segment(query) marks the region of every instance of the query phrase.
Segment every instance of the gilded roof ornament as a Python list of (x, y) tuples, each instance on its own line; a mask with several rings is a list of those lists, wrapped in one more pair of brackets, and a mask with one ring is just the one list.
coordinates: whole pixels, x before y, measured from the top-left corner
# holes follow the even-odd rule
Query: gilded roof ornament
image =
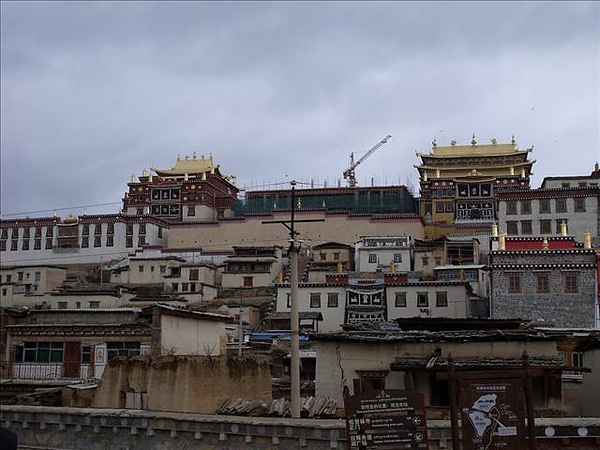
[(452, 145), (450, 146), (456, 146), (456, 142), (457, 144), (456, 140), (452, 140), (450, 144)]
[(435, 148), (437, 147), (437, 142), (435, 138), (434, 139), (432, 142), (432, 147)]
[(514, 135), (512, 135), (511, 142), (512, 145), (515, 145), (516, 144), (516, 140)]
[(471, 146), (472, 144), (473, 146), (477, 144), (477, 142), (476, 138), (475, 133), (473, 133), (471, 142)]

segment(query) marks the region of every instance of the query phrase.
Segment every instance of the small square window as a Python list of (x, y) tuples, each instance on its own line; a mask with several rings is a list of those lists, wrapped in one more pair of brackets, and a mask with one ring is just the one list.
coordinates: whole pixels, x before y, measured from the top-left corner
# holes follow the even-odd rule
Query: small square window
[(407, 305), (407, 301), (406, 292), (396, 292), (395, 295), (395, 307), (406, 307)]
[(368, 262), (371, 263), (377, 263), (377, 255), (375, 254), (369, 254), (369, 257)]
[(521, 203), (521, 214), (531, 214), (531, 201), (529, 200), (522, 200)]
[(429, 305), (428, 292), (418, 292), (417, 295), (417, 306), (420, 307), (428, 307)]
[(585, 212), (586, 210), (586, 206), (585, 201), (586, 199), (582, 197), (579, 197), (574, 199), (574, 208), (575, 212)]
[(320, 308), (321, 306), (321, 294), (319, 293), (311, 293), (310, 296), (310, 307), (313, 308)]
[(507, 201), (506, 205), (507, 209), (507, 215), (513, 215), (517, 214), (517, 205), (516, 201), (514, 201), (510, 200), (512, 201)]
[(447, 293), (446, 291), (439, 291), (441, 292), (436, 292), (436, 307), (446, 307), (448, 306), (448, 302)]
[(546, 214), (551, 212), (550, 204), (550, 200), (548, 199), (540, 199), (539, 204), (539, 212), (542, 213), (546, 213)]
[(578, 293), (578, 274), (576, 273), (569, 273), (565, 274), (565, 293), (574, 294), (574, 293)]
[(567, 206), (566, 199), (564, 198), (559, 198), (557, 199), (556, 200), (556, 212), (559, 213), (563, 213), (567, 212)]
[(549, 278), (547, 274), (537, 274), (536, 277), (536, 293), (549, 293)]
[(517, 294), (522, 292), (521, 289), (521, 275), (519, 274), (513, 274), (508, 276), (509, 288), (509, 293), (512, 294)]
[(326, 295), (328, 296), (327, 306), (330, 307), (334, 307), (332, 308), (338, 307), (338, 293), (336, 292), (330, 292)]

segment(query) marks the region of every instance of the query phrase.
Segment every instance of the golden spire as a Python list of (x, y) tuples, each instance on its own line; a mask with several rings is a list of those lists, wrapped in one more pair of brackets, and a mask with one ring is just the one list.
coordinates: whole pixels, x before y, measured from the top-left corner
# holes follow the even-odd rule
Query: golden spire
[(564, 238), (565, 237), (567, 236), (567, 222), (566, 224), (565, 220), (562, 220), (560, 224), (560, 228), (561, 234)]
[(473, 133), (471, 143), (471, 145), (475, 146), (477, 143), (477, 142), (476, 138), (475, 133)]
[(507, 250), (506, 249), (506, 233), (502, 233), (499, 235), (498, 244), (498, 250), (503, 251)]
[(493, 222), (492, 227), (492, 237), (498, 237), (498, 224), (495, 222)]
[(338, 261), (337, 266), (337, 272), (340, 273), (343, 271), (343, 266), (341, 261)]
[(584, 234), (584, 248), (589, 249), (591, 249), (592, 248), (591, 235), (589, 230), (587, 228)]

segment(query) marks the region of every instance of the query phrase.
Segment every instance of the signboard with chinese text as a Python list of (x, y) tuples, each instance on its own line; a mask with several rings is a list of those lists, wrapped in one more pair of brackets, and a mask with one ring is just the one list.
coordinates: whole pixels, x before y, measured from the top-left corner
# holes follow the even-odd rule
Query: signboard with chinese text
[(387, 391), (372, 391), (350, 397), (344, 399), (346, 422), (347, 446), (348, 450), (359, 450), (374, 449), (381, 450), (404, 449), (428, 449), (425, 411), (422, 393), (414, 391), (389, 390)]
[(525, 395), (522, 379), (504, 379), (500, 381), (486, 380), (461, 380), (459, 390), (460, 416), (462, 421), (463, 445), (463, 450), (526, 450), (526, 442), (525, 414), (524, 401)]

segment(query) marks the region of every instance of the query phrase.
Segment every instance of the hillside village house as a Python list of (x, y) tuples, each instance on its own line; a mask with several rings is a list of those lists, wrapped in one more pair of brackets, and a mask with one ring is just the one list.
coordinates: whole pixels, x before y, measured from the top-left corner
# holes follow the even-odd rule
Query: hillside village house
[(395, 272), (409, 272), (411, 269), (411, 240), (410, 236), (361, 236), (361, 238), (355, 245), (356, 272), (374, 272), (380, 270)]
[(572, 236), (542, 237), (516, 237), (500, 235), (491, 239), (492, 250), (490, 254), (491, 306), (491, 316), (498, 319), (511, 318), (520, 318), (542, 326), (569, 328), (592, 328), (600, 326), (600, 319), (598, 288), (598, 260), (600, 256), (595, 249), (591, 248), (591, 240), (588, 234), (583, 245), (576, 242)]
[(275, 246), (233, 246), (233, 255), (227, 258), (222, 275), (221, 284), (223, 288), (233, 288), (244, 287), (246, 288), (272, 286), (278, 275), (283, 269), (283, 257), (281, 247)]
[(31, 308), (42, 303), (46, 295), (53, 291), (66, 280), (67, 270), (64, 266), (44, 265), (18, 266), (3, 266), (0, 267), (0, 298), (2, 306), (27, 306)]
[(115, 356), (131, 356), (148, 354), (159, 355), (164, 354), (217, 356), (225, 354), (227, 337), (226, 325), (233, 322), (233, 317), (220, 314), (200, 312), (159, 304), (142, 309), (130, 308), (65, 310), (55, 309), (41, 310), (3, 309), (6, 337), (4, 348), (0, 349), (2, 358), (2, 378), (28, 380), (80, 380), (100, 378), (109, 360)]
[(325, 243), (314, 245), (310, 252), (310, 262), (307, 282), (324, 282), (326, 278), (326, 274), (332, 272), (351, 272), (355, 270), (354, 249), (352, 245), (336, 242), (325, 242)]
[(583, 242), (586, 231), (590, 233), (592, 243), (597, 246), (600, 233), (600, 167), (597, 162), (593, 172), (587, 176), (575, 176), (545, 177), (540, 188), (524, 191), (506, 192), (499, 195), (498, 200), (498, 220), (500, 230), (510, 236), (562, 236), (562, 225), (566, 225), (566, 233)]
[(458, 372), (486, 371), (493, 380), (496, 370), (513, 370), (517, 374), (522, 373), (523, 353), (527, 353), (533, 372), (533, 394), (535, 407), (539, 409), (551, 408), (562, 409), (560, 373), (564, 365), (557, 353), (555, 340), (534, 330), (512, 330), (490, 329), (451, 331), (410, 330), (402, 331), (388, 329), (384, 331), (340, 331), (310, 335), (317, 354), (316, 369), (316, 395), (321, 396), (342, 399), (345, 390), (351, 395), (373, 390), (388, 389), (405, 389), (423, 392), (426, 406), (436, 418), (449, 418), (449, 383), (441, 377), (447, 372), (450, 356)]
[[(320, 313), (323, 319), (318, 328), (323, 332), (340, 330), (342, 325), (363, 322), (381, 322), (403, 317), (432, 317), (465, 318), (471, 316), (469, 300), (471, 292), (470, 285), (463, 281), (409, 281), (406, 275), (389, 273), (365, 273), (352, 276), (346, 273), (332, 273), (327, 275), (326, 283), (300, 283), (298, 305), (300, 314)], [(277, 304), (276, 309), (278, 313), (290, 312), (290, 283), (277, 284)]]

